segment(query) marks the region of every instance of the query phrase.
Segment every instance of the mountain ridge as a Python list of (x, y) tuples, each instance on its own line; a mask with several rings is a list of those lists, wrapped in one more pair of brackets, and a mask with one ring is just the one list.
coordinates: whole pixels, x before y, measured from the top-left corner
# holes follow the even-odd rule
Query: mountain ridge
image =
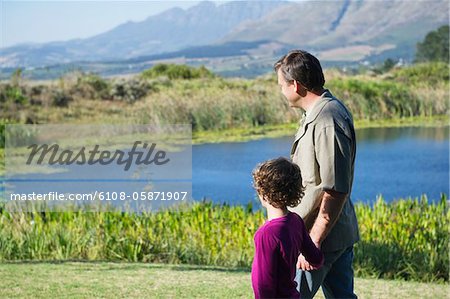
[[(228, 2), (218, 6), (214, 2), (202, 1), (197, 5), (185, 10), (177, 7), (168, 10), (139, 22), (127, 22), (119, 25), (103, 33), (84, 39), (77, 39), (61, 42), (57, 41), (43, 44), (10, 47), (0, 49), (0, 61), (5, 66), (40, 66), (44, 64), (64, 63), (82, 59), (92, 61), (130, 58), (134, 56), (147, 55), (179, 50), (191, 46), (197, 46), (216, 42), (238, 24), (251, 19), (258, 19), (278, 6), (285, 5), (284, 1), (269, 2), (259, 1)], [(36, 56), (46, 52), (39, 60)], [(240, 9), (250, 5), (252, 9)]]
[(274, 2), (260, 1), (232, 1), (219, 5), (205, 0), (187, 9), (173, 8), (139, 22), (130, 21), (119, 25), (110, 30), (89, 38), (12, 47), (0, 49), (0, 62), (3, 69), (7, 67), (11, 69), (19, 67), (32, 68), (57, 65), (72, 64), (82, 61), (86, 65), (104, 62), (111, 65), (114, 60), (121, 65), (117, 70), (139, 70), (143, 67), (166, 60), (197, 64), (204, 63), (214, 69), (230, 69), (225, 64), (230, 62), (232, 58), (220, 59), (220, 52), (225, 57), (235, 56), (232, 69), (241, 68), (240, 63), (246, 67), (259, 67), (280, 53), (291, 48), (302, 48), (315, 53), (322, 61), (337, 62), (356, 62), (365, 60), (390, 58), (412, 60), (414, 56), (415, 46), (428, 32), (448, 23), (449, 2), (444, 0), (420, 1), (398, 1), (339, 0), (335, 1), (310, 1), (298, 2), (278, 1)]

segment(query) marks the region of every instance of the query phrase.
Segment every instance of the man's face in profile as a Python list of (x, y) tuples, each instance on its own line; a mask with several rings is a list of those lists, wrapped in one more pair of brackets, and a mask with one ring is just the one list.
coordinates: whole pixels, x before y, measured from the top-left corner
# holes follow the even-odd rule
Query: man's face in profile
[(298, 93), (297, 92), (297, 83), (294, 81), (287, 81), (284, 77), (282, 73), (281, 69), (278, 69), (277, 74), (278, 85), (279, 85), (281, 89), (281, 93), (285, 96), (288, 101), (290, 106), (292, 107), (296, 107), (300, 108), (301, 107), (299, 101), (300, 101), (300, 97)]

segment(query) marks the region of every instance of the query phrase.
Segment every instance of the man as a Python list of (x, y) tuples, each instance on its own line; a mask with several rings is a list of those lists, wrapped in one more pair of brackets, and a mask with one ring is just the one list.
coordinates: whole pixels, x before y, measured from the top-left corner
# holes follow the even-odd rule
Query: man
[(325, 261), (322, 268), (316, 270), (300, 255), (297, 264), (299, 270), (297, 280), (302, 298), (312, 298), (321, 285), (326, 298), (356, 298), (353, 289), (353, 244), (359, 240), (358, 225), (353, 205), (350, 199), (353, 178), (356, 149), (356, 142), (352, 116), (345, 105), (324, 88), (325, 80), (320, 63), (317, 58), (305, 51), (295, 50), (282, 57), (275, 65), (279, 84), (282, 92), (289, 102), (290, 106), (303, 109), (305, 112), (291, 150), (291, 158), (301, 169), (305, 194), (300, 204), (293, 210), (303, 218), (313, 241), (324, 253)]

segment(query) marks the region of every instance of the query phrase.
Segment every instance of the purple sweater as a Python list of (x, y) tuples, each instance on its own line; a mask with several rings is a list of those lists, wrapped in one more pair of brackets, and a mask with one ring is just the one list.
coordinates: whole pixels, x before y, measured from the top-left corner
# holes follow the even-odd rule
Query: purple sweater
[(252, 282), (255, 298), (299, 298), (300, 294), (296, 289), (297, 283), (294, 281), (296, 273), (296, 265), (299, 254), (302, 253), (311, 265), (318, 267), (323, 264), (323, 254), (314, 244), (311, 239), (300, 216), (292, 212), (290, 212), (285, 216), (266, 221), (257, 231), (254, 238), (255, 248), (255, 255), (252, 267)]

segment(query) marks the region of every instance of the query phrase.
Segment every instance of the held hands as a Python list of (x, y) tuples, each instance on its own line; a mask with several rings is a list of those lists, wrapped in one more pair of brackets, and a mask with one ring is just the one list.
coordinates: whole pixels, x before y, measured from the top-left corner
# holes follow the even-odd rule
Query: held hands
[(301, 253), (298, 258), (297, 264), (297, 268), (302, 270), (305, 271), (309, 271), (314, 270), (319, 268), (312, 266), (308, 261), (307, 262), (305, 258)]
[[(319, 267), (316, 267), (312, 265), (307, 261), (303, 255), (304, 254), (300, 254), (297, 261), (297, 268), (302, 270), (305, 271), (309, 271), (319, 269)], [(320, 249), (320, 244), (314, 242), (317, 248)]]

